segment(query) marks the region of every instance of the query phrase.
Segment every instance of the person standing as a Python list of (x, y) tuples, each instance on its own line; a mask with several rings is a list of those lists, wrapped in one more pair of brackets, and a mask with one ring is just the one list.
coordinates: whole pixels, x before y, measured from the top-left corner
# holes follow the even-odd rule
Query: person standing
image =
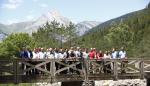
[(88, 53), (88, 49), (85, 48), (83, 52), (81, 53), (83, 53), (83, 57), (84, 59), (88, 59), (89, 55)]
[(124, 47), (121, 47), (120, 51), (119, 52), (119, 58), (122, 59), (121, 66), (121, 73), (125, 73), (125, 68), (127, 64), (127, 61), (124, 60), (127, 59), (126, 51), (125, 51)]
[[(38, 63), (38, 62), (34, 60), (39, 59), (39, 58), (38, 54), (39, 56), (38, 52), (39, 54), (39, 49), (37, 48), (36, 47), (32, 53), (33, 53), (33, 58), (32, 58), (34, 62), (32, 63), (35, 65), (39, 64)], [(39, 72), (35, 67), (32, 71), (33, 74), (39, 74)]]
[(112, 50), (112, 54), (111, 55), (112, 59), (117, 59), (118, 57), (118, 52), (114, 47)]
[[(111, 68), (112, 63), (108, 60), (106, 59), (111, 59), (111, 56), (109, 51), (106, 51), (104, 54), (104, 60), (105, 58), (104, 63), (104, 70), (103, 68), (105, 74), (106, 73), (111, 73), (111, 70), (112, 66)], [(106, 61), (105, 62), (105, 60), (106, 60)], [(108, 69), (109, 69), (109, 70), (108, 71)]]
[(103, 53), (100, 49), (98, 53), (97, 51), (96, 57), (97, 59), (97, 63), (101, 66), (102, 66), (101, 68), (100, 66), (97, 73), (102, 73), (103, 70), (102, 69), (103, 66), (104, 68), (104, 60), (103, 62), (104, 57)]
[(95, 59), (96, 55), (96, 49), (95, 48), (91, 48), (91, 51), (89, 53), (89, 58), (92, 59), (90, 60)]
[(119, 58), (122, 59), (127, 59), (126, 51), (125, 51), (124, 47), (121, 47), (120, 51), (119, 52)]
[[(30, 55), (29, 57), (30, 54), (27, 48), (25, 47), (24, 46), (20, 52), (20, 58), (26, 60), (24, 59), (29, 59)], [(26, 70), (28, 67), (28, 66), (22, 63), (21, 68), (22, 66), (22, 70)], [(29, 72), (25, 72), (27, 73), (23, 73), (25, 74), (29, 74)]]

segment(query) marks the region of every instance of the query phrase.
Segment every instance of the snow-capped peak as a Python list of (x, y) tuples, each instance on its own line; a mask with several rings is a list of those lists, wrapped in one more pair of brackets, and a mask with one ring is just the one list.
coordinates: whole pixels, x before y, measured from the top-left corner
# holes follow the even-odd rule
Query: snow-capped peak
[(50, 14), (53, 16), (61, 16), (60, 12), (56, 10), (54, 10), (47, 13)]
[(26, 26), (26, 31), (30, 33), (33, 32), (37, 31), (38, 28), (43, 25), (47, 22), (49, 22), (49, 23), (55, 20), (56, 21), (59, 23), (64, 25), (65, 26), (70, 25), (68, 24), (72, 21), (67, 18), (62, 16), (61, 15), (58, 11), (54, 10), (52, 11), (50, 11), (45, 14), (44, 14), (35, 21), (36, 22), (31, 25), (27, 27)]

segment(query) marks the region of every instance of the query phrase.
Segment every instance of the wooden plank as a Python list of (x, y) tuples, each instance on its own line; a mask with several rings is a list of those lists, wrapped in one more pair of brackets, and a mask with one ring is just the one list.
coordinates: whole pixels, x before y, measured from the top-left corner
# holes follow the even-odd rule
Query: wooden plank
[(55, 60), (52, 60), (50, 67), (51, 77), (51, 81), (50, 82), (52, 83), (56, 81), (55, 77), (56, 78), (55, 76), (56, 68), (55, 64)]
[(114, 80), (118, 80), (118, 68), (117, 70), (118, 66), (117, 61), (114, 61), (114, 69), (113, 67), (114, 71)]
[(140, 65), (140, 79), (144, 79), (144, 64), (143, 60), (141, 60)]
[(46, 73), (51, 74), (51, 72), (46, 70), (46, 69), (40, 67), (40, 66), (45, 65), (51, 61), (48, 61), (44, 62), (34, 65), (30, 63), (25, 62), (21, 62), (24, 64), (29, 66), (31, 67), (22, 71), (25, 72), (29, 71), (33, 69), (37, 69), (41, 71)]
[(19, 83), (19, 75), (18, 72), (19, 74), (19, 69), (18, 64), (19, 66), (18, 60), (14, 60), (16, 61), (13, 61), (14, 73), (14, 83), (17, 84)]
[[(73, 67), (77, 65), (81, 63), (80, 62), (76, 62), (70, 65), (62, 63), (63, 62), (55, 61), (58, 63), (64, 66), (66, 66), (65, 70), (67, 68), (71, 68), (71, 69), (81, 72), (79, 73), (83, 73), (84, 72), (80, 69), (75, 68)], [(64, 69), (63, 68), (63, 70), (64, 70)], [(61, 71), (60, 70), (60, 72), (61, 72)], [(58, 73), (58, 72), (57, 71), (57, 73)]]

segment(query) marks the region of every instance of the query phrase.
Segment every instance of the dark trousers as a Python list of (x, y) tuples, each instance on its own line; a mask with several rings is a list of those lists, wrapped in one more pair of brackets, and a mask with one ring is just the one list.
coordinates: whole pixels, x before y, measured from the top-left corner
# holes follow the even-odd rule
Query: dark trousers
[[(103, 67), (104, 73), (111, 73), (110, 69), (111, 71), (111, 64), (108, 64), (106, 63), (110, 63), (108, 62), (110, 61), (105, 61), (104, 64), (104, 68)], [(106, 66), (105, 64), (106, 64), (107, 64)]]

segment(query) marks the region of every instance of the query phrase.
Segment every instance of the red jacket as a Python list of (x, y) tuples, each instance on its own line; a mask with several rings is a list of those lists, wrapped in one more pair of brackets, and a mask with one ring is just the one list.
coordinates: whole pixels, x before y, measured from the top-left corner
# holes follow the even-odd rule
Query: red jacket
[(103, 59), (103, 55), (104, 57), (103, 53), (97, 53), (96, 58), (99, 59)]
[(90, 51), (89, 54), (90, 59), (94, 59), (96, 54), (96, 52), (94, 51)]

